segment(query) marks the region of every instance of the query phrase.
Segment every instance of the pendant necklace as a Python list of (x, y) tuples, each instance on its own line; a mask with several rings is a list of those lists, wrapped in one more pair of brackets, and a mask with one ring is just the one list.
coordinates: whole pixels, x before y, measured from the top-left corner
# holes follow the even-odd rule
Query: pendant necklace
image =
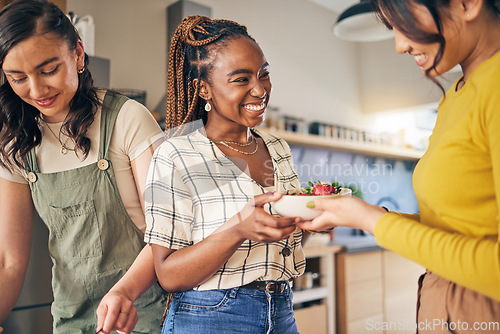
[[(66, 145), (70, 137), (68, 136), (64, 142), (64, 143), (60, 140), (60, 136), (57, 136), (53, 130), (52, 130), (47, 122), (45, 122), (46, 126), (48, 129), (56, 139), (57, 139), (61, 146), (61, 148), (60, 152), (64, 155), (66, 155), (67, 154), (69, 149)], [(60, 131), (59, 134), (61, 133)]]
[[(221, 144), (232, 150), (245, 155), (252, 155), (256, 153), (258, 149), (258, 143), (256, 139), (252, 135), (252, 140), (250, 141), (246, 144), (242, 144), (237, 142), (227, 141), (221, 141), (215, 142), (213, 143), (220, 144)], [(246, 152), (233, 147), (228, 144), (233, 144), (237, 145), (241, 147), (246, 147), (250, 146), (254, 141), (255, 143), (255, 149), (251, 152)]]

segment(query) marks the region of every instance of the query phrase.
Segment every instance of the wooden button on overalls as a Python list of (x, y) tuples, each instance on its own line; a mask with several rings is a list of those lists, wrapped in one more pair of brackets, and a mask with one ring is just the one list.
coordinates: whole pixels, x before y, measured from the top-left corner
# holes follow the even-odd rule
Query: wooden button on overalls
[(37, 175), (33, 172), (29, 172), (27, 176), (29, 181), (33, 183), (37, 181)]
[(107, 170), (109, 167), (109, 163), (106, 159), (102, 159), (100, 160), (99, 160), (97, 164), (99, 169), (102, 170)]

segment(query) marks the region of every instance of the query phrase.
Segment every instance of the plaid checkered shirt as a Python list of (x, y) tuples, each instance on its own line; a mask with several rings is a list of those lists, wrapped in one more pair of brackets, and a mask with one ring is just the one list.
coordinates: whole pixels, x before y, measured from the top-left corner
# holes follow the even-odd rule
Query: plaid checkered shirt
[[(205, 134), (202, 128), (189, 134), (167, 140), (156, 150), (150, 166), (145, 193), (145, 206), (146, 224), (145, 241), (172, 249), (178, 249), (189, 246), (201, 241), (233, 216), (240, 212), (247, 202), (255, 196), (267, 192), (264, 188), (234, 164)], [(305, 268), (305, 260), (301, 242), (302, 231), (298, 228), (288, 239), (273, 243), (267, 244), (246, 240), (223, 266), (210, 278), (194, 289), (200, 290), (225, 289), (244, 285), (254, 281), (285, 280), (301, 275)], [(274, 190), (282, 192), (299, 188), (300, 184), (293, 167), (291, 151), (287, 143), (278, 137), (252, 128), (254, 133), (262, 138), (270, 154), (274, 173)], [(272, 204), (266, 204), (264, 209), (274, 215)]]

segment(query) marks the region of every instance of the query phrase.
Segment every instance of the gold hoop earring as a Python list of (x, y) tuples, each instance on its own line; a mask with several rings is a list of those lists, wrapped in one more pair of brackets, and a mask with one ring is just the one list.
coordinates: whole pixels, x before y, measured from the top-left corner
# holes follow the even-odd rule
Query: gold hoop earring
[(77, 70), (77, 73), (80, 74), (84, 73), (85, 69), (85, 67), (81, 67), (83, 68)]
[(206, 108), (204, 108), (206, 112), (210, 112), (212, 108), (209, 102), (206, 102), (205, 107)]

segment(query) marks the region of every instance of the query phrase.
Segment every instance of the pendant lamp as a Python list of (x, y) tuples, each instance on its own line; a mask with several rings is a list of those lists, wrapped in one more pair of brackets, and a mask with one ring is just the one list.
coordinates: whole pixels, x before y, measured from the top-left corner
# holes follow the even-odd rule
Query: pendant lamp
[(361, 42), (379, 41), (392, 38), (394, 36), (392, 31), (388, 30), (382, 23), (377, 20), (370, 0), (361, 0), (360, 2), (348, 8), (340, 14), (332, 29), (335, 35), (340, 38), (348, 41)]

